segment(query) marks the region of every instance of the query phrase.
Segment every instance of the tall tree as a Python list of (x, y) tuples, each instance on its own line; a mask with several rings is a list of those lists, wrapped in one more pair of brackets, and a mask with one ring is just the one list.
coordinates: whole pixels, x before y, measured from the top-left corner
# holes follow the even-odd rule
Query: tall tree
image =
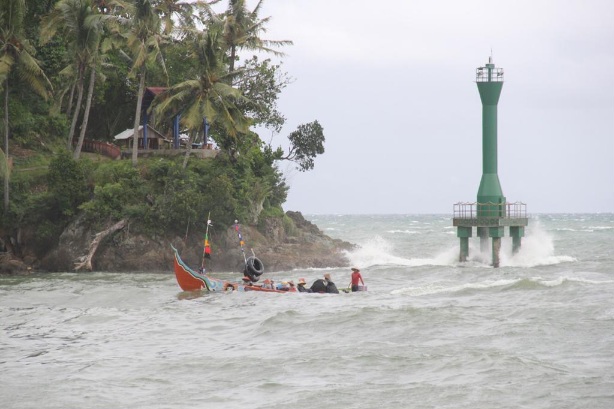
[(196, 36), (191, 45), (191, 50), (188, 58), (198, 62), (196, 72), (193, 77), (171, 87), (155, 101), (157, 115), (160, 119), (181, 113), (181, 124), (191, 136), (183, 167), (187, 165), (191, 143), (195, 136), (203, 130), (205, 118), (212, 124), (223, 130), (225, 135), (232, 139), (236, 139), (238, 134), (247, 132), (249, 123), (246, 117), (236, 106), (236, 102), (242, 98), (240, 91), (229, 85), (229, 79), (237, 73), (227, 73), (223, 61), (223, 53), (219, 43), (219, 37), (217, 31), (207, 31)]
[[(205, 1), (199, 0), (193, 1), (163, 0), (159, 0), (156, 7), (162, 21), (162, 30), (165, 35), (173, 35), (177, 28), (181, 31), (187, 30), (191, 31), (196, 29), (196, 21), (201, 14), (212, 15), (211, 5), (219, 2), (221, 0), (215, 0)], [(199, 18), (199, 23), (206, 24), (205, 20)], [(195, 13), (199, 11), (202, 13)]]
[(34, 56), (35, 50), (24, 35), (24, 17), (26, 13), (26, 7), (25, 0), (0, 0), (0, 83), (4, 91), (4, 146), (3, 155), (4, 163), (2, 169), (4, 180), (4, 193), (3, 202), (5, 216), (8, 212), (10, 200), (9, 188), (10, 174), (9, 136), (10, 129), (9, 124), (9, 106), (10, 84), (12, 80), (20, 80), (44, 98), (48, 98), (48, 91), (52, 88), (50, 83)]
[(150, 0), (128, 0), (122, 4), (122, 18), (115, 34), (123, 40), (123, 44), (127, 49), (132, 66), (130, 73), (131, 77), (138, 79), (137, 103), (135, 113), (133, 131), (132, 163), (135, 167), (138, 162), (138, 147), (139, 127), (141, 120), (142, 102), (148, 69), (146, 64), (157, 62), (166, 75), (166, 69), (160, 48), (163, 41), (162, 30), (162, 22), (157, 7), (160, 1)]
[(270, 17), (260, 19), (259, 13), (264, 0), (259, 0), (251, 12), (247, 7), (246, 0), (229, 0), (228, 8), (223, 19), (223, 37), (224, 43), (229, 53), (229, 73), (234, 71), (239, 49), (244, 49), (254, 51), (263, 51), (271, 53), (278, 56), (283, 56), (283, 53), (273, 49), (273, 47), (279, 47), (287, 45), (293, 45), (292, 41), (286, 40), (267, 40), (260, 37), (261, 33), (266, 33), (266, 29), (265, 25), (270, 21)]
[(84, 84), (88, 69), (90, 70), (90, 80), (86, 102), (86, 109), (83, 116), (79, 140), (74, 152), (74, 158), (78, 159), (80, 154), (89, 116), (89, 109), (93, 95), (93, 82), (96, 76), (96, 67), (105, 22), (110, 16), (104, 15), (94, 0), (60, 0), (48, 16), (43, 19), (41, 30), (41, 43), (46, 44), (56, 33), (60, 32), (68, 43), (68, 47), (73, 63), (64, 71), (74, 73), (77, 92), (77, 101), (72, 116), (71, 124), (67, 140), (67, 148), (71, 150), (76, 127), (81, 110), (84, 90)]
[(168, 74), (161, 50), (161, 45), (170, 40), (169, 34), (174, 31), (175, 21), (186, 26), (190, 26), (194, 8), (203, 7), (208, 7), (208, 2), (201, 1), (191, 2), (172, 0), (116, 0), (116, 6), (122, 10), (123, 20), (122, 29), (115, 32), (122, 38), (127, 48), (132, 65), (130, 75), (139, 81), (137, 96), (137, 103), (135, 112), (132, 157), (132, 162), (135, 167), (138, 162), (138, 146), (139, 126), (141, 121), (142, 103), (148, 71), (148, 64), (157, 63), (168, 79)]
[(310, 123), (299, 125), (296, 130), (291, 133), (288, 137), (290, 145), (287, 155), (283, 156), (280, 150), (277, 151), (278, 156), (274, 159), (281, 160), (289, 160), (295, 162), (299, 171), (306, 171), (314, 168), (314, 158), (318, 155), (324, 153), (324, 146), (325, 138), (322, 127), (317, 120)]

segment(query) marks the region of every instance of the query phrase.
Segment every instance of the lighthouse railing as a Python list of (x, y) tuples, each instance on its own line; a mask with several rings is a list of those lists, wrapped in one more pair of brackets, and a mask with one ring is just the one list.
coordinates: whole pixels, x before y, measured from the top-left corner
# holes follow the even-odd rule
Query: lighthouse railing
[(461, 202), (454, 204), (453, 215), (454, 219), (467, 219), (490, 218), (517, 219), (526, 219), (527, 215), (526, 204), (522, 202), (513, 202), (497, 203), (489, 202), (485, 203), (473, 202)]

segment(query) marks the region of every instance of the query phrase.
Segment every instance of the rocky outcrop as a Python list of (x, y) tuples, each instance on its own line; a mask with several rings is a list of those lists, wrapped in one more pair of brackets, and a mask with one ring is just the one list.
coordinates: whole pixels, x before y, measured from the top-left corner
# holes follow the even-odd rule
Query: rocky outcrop
[[(244, 258), (254, 254), (262, 261), (267, 272), (316, 267), (340, 267), (349, 265), (344, 251), (352, 249), (352, 244), (326, 236), (317, 226), (306, 220), (300, 212), (287, 212), (285, 218), (275, 217), (262, 219), (258, 228), (241, 224), (241, 233), (246, 244), (242, 252), (234, 225), (222, 228), (214, 224), (210, 231), (212, 258), (206, 260), (207, 271), (242, 271)], [(172, 269), (173, 255), (170, 245), (178, 249), (182, 258), (187, 264), (196, 268), (202, 264), (203, 246), (203, 231), (183, 237), (148, 236), (130, 231), (130, 224), (126, 226), (110, 235), (100, 242), (95, 254), (91, 258), (92, 269), (99, 271), (168, 271)], [(43, 257), (37, 265), (38, 269), (49, 271), (73, 271), (76, 266), (83, 262), (98, 231), (94, 231), (81, 219), (77, 219), (64, 230), (60, 237), (58, 246)], [(101, 231), (110, 226), (102, 226)]]
[(283, 219), (266, 220), (264, 233), (270, 240), (270, 246), (262, 246), (258, 248), (258, 256), (263, 262), (268, 263), (268, 268), (272, 271), (311, 267), (313, 268), (340, 267), (348, 265), (348, 260), (343, 256), (344, 252), (353, 248), (352, 244), (340, 240), (332, 239), (321, 232), (318, 227), (305, 219), (300, 212), (289, 212), (285, 213), (292, 222), (290, 232), (287, 232), (283, 225), (279, 225)]
[(0, 253), (0, 274), (5, 274), (18, 275), (27, 274), (31, 272), (31, 267), (26, 264), (22, 261), (13, 257), (8, 253)]

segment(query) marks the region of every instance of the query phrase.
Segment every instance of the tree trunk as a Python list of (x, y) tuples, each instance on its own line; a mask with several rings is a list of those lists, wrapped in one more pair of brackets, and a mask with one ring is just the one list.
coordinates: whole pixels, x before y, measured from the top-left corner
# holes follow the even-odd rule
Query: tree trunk
[(187, 143), (186, 149), (186, 153), (184, 157), (183, 165), (183, 169), (186, 169), (190, 155), (191, 155), (192, 145), (192, 141), (194, 133), (195, 132), (190, 132), (189, 137)]
[(80, 68), (77, 86), (78, 92), (77, 102), (74, 110), (68, 137), (67, 145), (67, 149), (72, 152), (72, 141), (74, 136), (76, 124), (78, 119), (81, 104), (83, 95), (83, 72)]
[(110, 234), (114, 232), (123, 228), (126, 224), (126, 220), (122, 218), (122, 220), (105, 230), (96, 234), (93, 239), (89, 246), (89, 251), (87, 256), (81, 257), (82, 261), (75, 263), (74, 271), (77, 271), (85, 267), (88, 271), (92, 271), (92, 259), (98, 247), (103, 240)]
[(141, 118), (142, 101), (144, 93), (146, 69), (144, 65), (141, 69), (139, 86), (137, 100), (137, 105), (135, 114), (134, 129), (133, 141), (132, 160), (132, 165), (136, 168), (138, 161), (138, 142), (139, 134), (138, 130)]
[(76, 86), (76, 82), (73, 82), (71, 86), (70, 96), (68, 102), (66, 113), (67, 117), (70, 117), (72, 114), (72, 109), (74, 97), (75, 90)]
[[(235, 62), (236, 56), (236, 46), (234, 45), (231, 46), (231, 51), (229, 61), (229, 73), (233, 73), (234, 71)], [(231, 78), (231, 84), (229, 85), (233, 85), (233, 81)]]
[(9, 87), (8, 79), (5, 83), (4, 114), (4, 157), (5, 161), (4, 178), (4, 196), (3, 198), (4, 212), (5, 218), (8, 214), (9, 208), (9, 182), (10, 178), (9, 159), (9, 113), (8, 109)]
[(73, 158), (77, 160), (79, 159), (87, 127), (91, 105), (93, 97), (93, 92), (95, 83), (96, 71), (95, 67), (91, 67), (91, 72), (86, 103), (85, 109), (78, 142), (74, 152)]

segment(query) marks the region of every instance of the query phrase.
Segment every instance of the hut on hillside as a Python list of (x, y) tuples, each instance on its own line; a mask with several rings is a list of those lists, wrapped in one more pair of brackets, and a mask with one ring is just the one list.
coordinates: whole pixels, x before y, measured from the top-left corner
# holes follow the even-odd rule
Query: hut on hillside
[[(169, 148), (172, 142), (170, 139), (166, 139), (163, 134), (153, 128), (148, 124), (146, 130), (146, 135), (144, 135), (143, 126), (139, 126), (138, 145), (138, 149), (153, 149), (153, 150)], [(114, 136), (115, 143), (123, 149), (132, 149), (134, 138), (134, 129), (130, 128)], [(145, 138), (147, 142), (145, 148), (144, 143)]]

